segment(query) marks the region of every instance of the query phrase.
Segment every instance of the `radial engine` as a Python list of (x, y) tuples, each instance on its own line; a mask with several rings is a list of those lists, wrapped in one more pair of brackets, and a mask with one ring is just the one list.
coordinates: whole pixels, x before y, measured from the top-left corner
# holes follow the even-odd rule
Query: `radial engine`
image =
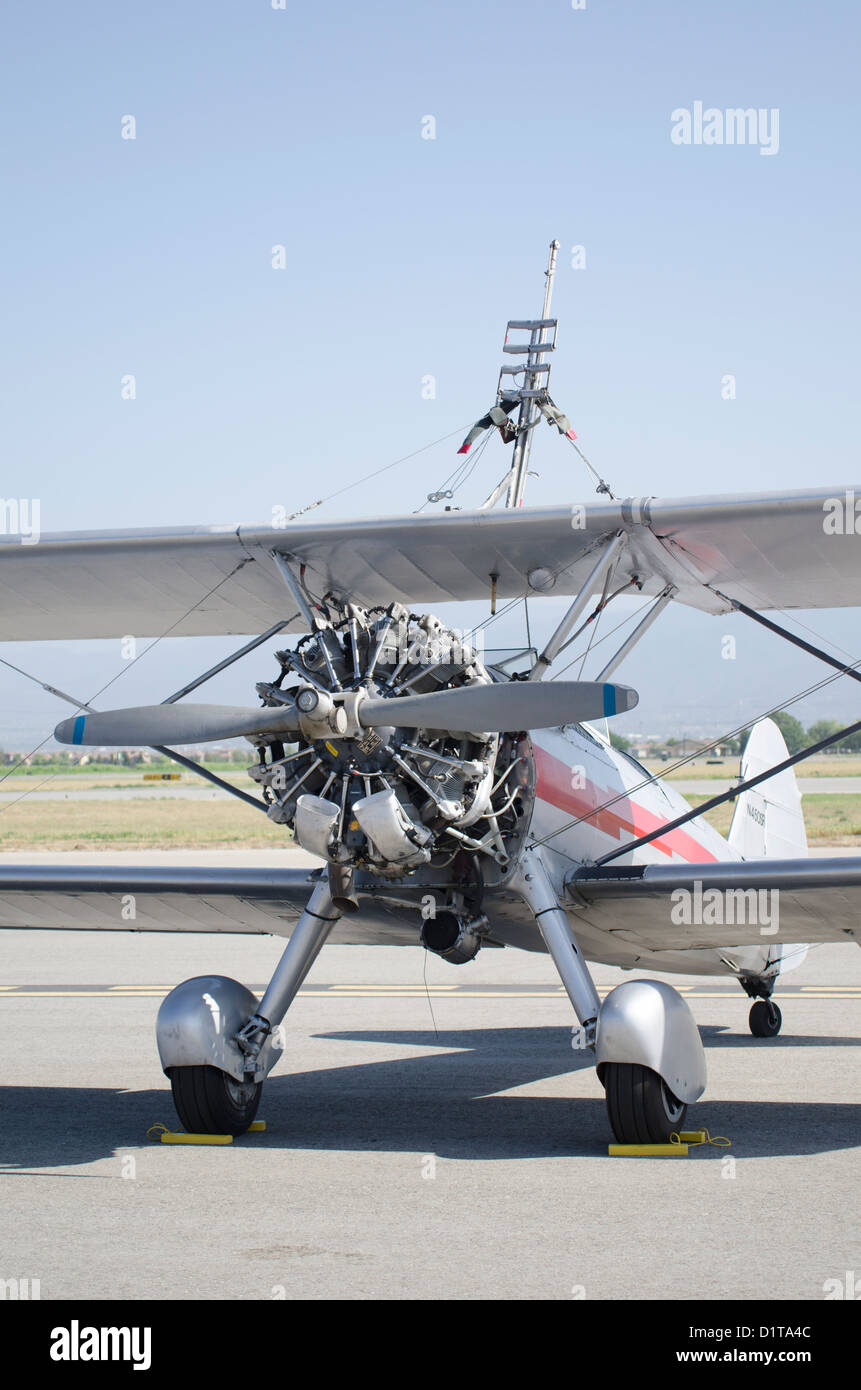
[[(499, 881), (513, 862), (529, 823), (535, 778), (527, 732), (450, 731), (445, 728), (401, 727), (398, 720), (398, 698), (492, 684), (492, 677), (472, 647), (432, 615), (415, 615), (395, 602), (387, 607), (367, 610), (346, 603), (291, 649), (276, 653), (281, 669), (277, 680), (256, 686), (265, 706), (296, 705), (302, 724), (295, 747), (271, 735), (250, 736), (260, 755), (249, 775), (262, 786), (270, 818), (292, 828), (299, 845), (347, 878), (355, 868), (388, 880), (428, 870), (431, 879), (466, 855), (481, 867), (478, 871)], [(357, 701), (367, 697), (391, 700), (391, 723), (362, 729), (351, 715)], [(345, 889), (341, 906), (350, 907), (350, 893)]]

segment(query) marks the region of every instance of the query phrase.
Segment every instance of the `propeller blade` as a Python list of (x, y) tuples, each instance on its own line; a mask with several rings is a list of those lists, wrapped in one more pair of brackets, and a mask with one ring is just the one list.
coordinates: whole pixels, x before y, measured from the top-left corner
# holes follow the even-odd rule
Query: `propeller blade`
[(291, 732), (298, 729), (298, 714), (293, 706), (257, 708), (199, 704), (161, 704), (79, 715), (62, 721), (55, 729), (54, 736), (60, 743), (97, 746), (154, 746), (211, 741), (260, 733)]
[(503, 731), (538, 729), (606, 717), (632, 709), (638, 702), (638, 693), (630, 687), (598, 682), (519, 682), (474, 686), (425, 694), (379, 699), (369, 698), (359, 706), (359, 721), (366, 727), (393, 725), (404, 727), (444, 729), (454, 732)]
[[(514, 682), (464, 688), (417, 695), (363, 700), (357, 710), (362, 727), (394, 726), (445, 729), (457, 732), (523, 730), (543, 728), (608, 716), (634, 708), (639, 695), (630, 687), (590, 682)], [(151, 746), (205, 742), (242, 736), (297, 732), (300, 716), (294, 706), (258, 708), (195, 704), (163, 704), (84, 714), (61, 721), (53, 736), (61, 743), (94, 746)]]

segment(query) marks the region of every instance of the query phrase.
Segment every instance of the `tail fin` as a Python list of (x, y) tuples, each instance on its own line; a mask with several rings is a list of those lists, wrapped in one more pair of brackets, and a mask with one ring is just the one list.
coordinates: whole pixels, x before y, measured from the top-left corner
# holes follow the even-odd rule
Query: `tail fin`
[[(743, 859), (772, 858), (806, 858), (809, 853), (801, 804), (801, 794), (798, 789), (794, 771), (790, 768), (738, 797), (728, 837), (730, 845), (740, 853)], [(755, 776), (787, 758), (788, 752), (781, 731), (771, 719), (765, 718), (754, 725), (742, 758), (741, 769), (742, 780)]]
[[(790, 768), (738, 797), (728, 838), (730, 843), (745, 859), (768, 858), (806, 858), (809, 852), (801, 806), (801, 794), (798, 789), (794, 771)], [(788, 750), (778, 726), (767, 717), (753, 726), (741, 763), (741, 780), (755, 776), (787, 758)], [(769, 947), (748, 948), (752, 956), (744, 961), (747, 974), (766, 978), (796, 968), (807, 956), (807, 946), (800, 944), (780, 944)]]

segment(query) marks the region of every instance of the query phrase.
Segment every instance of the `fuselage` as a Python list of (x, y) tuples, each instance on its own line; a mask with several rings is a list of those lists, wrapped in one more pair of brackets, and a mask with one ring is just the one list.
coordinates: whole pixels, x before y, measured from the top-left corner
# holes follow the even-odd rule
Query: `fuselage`
[[(657, 780), (633, 758), (614, 748), (587, 725), (570, 725), (531, 733), (536, 779), (536, 793), (530, 828), (533, 840), (542, 842), (542, 854), (562, 903), (570, 902), (563, 884), (572, 871), (678, 818), (692, 807), (670, 784)], [(737, 947), (728, 961), (725, 951), (705, 950), (648, 952), (625, 941), (620, 933), (593, 930), (573, 908), (569, 913), (580, 947), (589, 960), (629, 968), (666, 972), (717, 975), (759, 974), (781, 954), (781, 947)], [(614, 861), (617, 865), (682, 862), (693, 864), (740, 860), (740, 854), (705, 820), (698, 817)]]
[[(536, 768), (536, 800), (531, 827), (539, 839), (552, 835), (549, 845), (555, 853), (579, 864), (591, 862), (690, 811), (690, 804), (668, 783), (651, 779), (652, 774), (632, 758), (609, 745), (586, 725), (572, 725), (539, 731), (531, 735)], [(615, 861), (620, 864), (665, 863), (673, 862), (712, 863), (741, 857), (707, 821), (697, 818)]]

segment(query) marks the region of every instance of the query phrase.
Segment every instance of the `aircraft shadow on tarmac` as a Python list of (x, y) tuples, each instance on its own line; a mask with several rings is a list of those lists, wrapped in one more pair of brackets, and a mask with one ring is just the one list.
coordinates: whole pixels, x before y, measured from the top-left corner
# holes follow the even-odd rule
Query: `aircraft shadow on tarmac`
[[(362, 1152), (397, 1151), (455, 1159), (506, 1160), (533, 1157), (595, 1157), (604, 1155), (611, 1136), (599, 1083), (592, 1077), (589, 1097), (498, 1094), (590, 1067), (589, 1061), (571, 1051), (569, 1029), (517, 1028), (446, 1031), (350, 1031), (317, 1035), (335, 1041), (432, 1048), (412, 1057), (370, 1061), (326, 1069), (272, 1075), (265, 1085), (260, 1115), (267, 1120), (267, 1132), (238, 1140), (238, 1147)], [(105, 1159), (142, 1146), (148, 1127), (158, 1120), (179, 1129), (168, 1089), (129, 1091), (93, 1088), (15, 1087), (0, 1090), (3, 1175)], [(709, 1099), (709, 1092), (690, 1112), (690, 1122), (731, 1139), (735, 1158), (818, 1154), (853, 1147), (861, 1126), (861, 1105), (831, 1102)], [(766, 1053), (775, 1045), (704, 1029), (707, 1045), (742, 1045)], [(786, 1038), (786, 1045), (858, 1045), (858, 1038)], [(749, 1073), (751, 1093), (769, 1088), (767, 1056)], [(718, 1159), (726, 1150), (711, 1148), (693, 1151), (700, 1160)], [(162, 1150), (175, 1172), (178, 1149)]]
[(775, 1038), (761, 1039), (754, 1038), (747, 1030), (742, 1033), (731, 1031), (724, 1025), (700, 1025), (699, 1030), (705, 1048), (741, 1048), (755, 1053), (796, 1047), (815, 1048), (842, 1047), (861, 1047), (861, 1037), (812, 1035), (808, 1036), (795, 1035), (790, 1032), (782, 1033)]

